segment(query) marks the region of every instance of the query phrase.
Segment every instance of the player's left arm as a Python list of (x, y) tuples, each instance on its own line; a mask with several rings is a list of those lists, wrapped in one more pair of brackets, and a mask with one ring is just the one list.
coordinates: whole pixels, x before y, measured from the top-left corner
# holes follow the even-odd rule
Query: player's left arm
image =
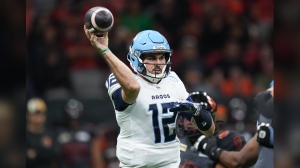
[(211, 159), (215, 161), (220, 163), (226, 167), (249, 167), (255, 164), (256, 160), (258, 156), (258, 148), (259, 145), (257, 141), (256, 142), (257, 135), (256, 133), (255, 136), (250, 139), (240, 151), (231, 151), (225, 150), (221, 148), (218, 146), (216, 138), (214, 136), (208, 137), (200, 136), (194, 145), (195, 149), (207, 155)]

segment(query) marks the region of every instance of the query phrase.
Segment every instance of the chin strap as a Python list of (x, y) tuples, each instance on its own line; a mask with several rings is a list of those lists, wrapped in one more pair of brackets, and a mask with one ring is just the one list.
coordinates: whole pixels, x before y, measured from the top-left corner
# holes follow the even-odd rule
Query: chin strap
[(161, 78), (155, 78), (150, 76), (142, 75), (143, 77), (152, 82), (155, 83), (159, 82), (159, 81), (163, 79)]
[(146, 69), (146, 74), (144, 75), (145, 74), (140, 74), (148, 80), (152, 82), (156, 83), (163, 79), (165, 76), (165, 72), (166, 66), (164, 66), (163, 70), (162, 68), (162, 73), (160, 74), (153, 74), (149, 73)]

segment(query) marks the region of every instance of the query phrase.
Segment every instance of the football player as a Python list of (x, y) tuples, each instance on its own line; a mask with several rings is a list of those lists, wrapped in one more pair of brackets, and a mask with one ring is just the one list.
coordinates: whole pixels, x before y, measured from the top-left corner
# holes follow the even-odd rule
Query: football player
[(274, 132), (271, 126), (272, 125), (273, 111), (273, 86), (271, 82), (271, 87), (267, 90), (260, 93), (254, 98), (254, 110), (258, 115), (258, 123), (257, 132), (247, 143), (240, 152), (234, 152), (222, 149), (223, 148), (218, 147), (217, 143), (213, 137), (199, 138), (194, 145), (195, 148), (209, 156), (214, 161), (218, 162), (227, 167), (249, 167), (255, 164), (254, 168), (259, 168), (274, 167), (273, 162), (274, 153), (272, 148), (274, 139)]
[(203, 111), (198, 103), (194, 103), (186, 90), (184, 85), (175, 72), (171, 71), (171, 61), (172, 51), (165, 37), (158, 32), (153, 30), (147, 30), (139, 32), (132, 40), (127, 57), (133, 72), (108, 49), (108, 33), (104, 33), (103, 37), (98, 37), (91, 33), (84, 27), (85, 32), (92, 45), (99, 51), (101, 56), (106, 62), (112, 72), (106, 82), (107, 89), (115, 110), (116, 119), (120, 128), (120, 132), (117, 143), (117, 156), (120, 161), (120, 167), (124, 168), (131, 167), (156, 167), (171, 168), (178, 167), (180, 163), (180, 143), (175, 131), (176, 126), (175, 121), (179, 112), (186, 113), (188, 120), (196, 126), (204, 135), (213, 135), (215, 128), (213, 120), (209, 112)]
[[(202, 133), (198, 131), (196, 127), (190, 123), (184, 115), (179, 115), (177, 122), (177, 134), (180, 140), (181, 159), (180, 168), (212, 168), (216, 166), (216, 162), (212, 160), (206, 155), (198, 151), (194, 148), (194, 144), (200, 136), (202, 138), (206, 137)], [(239, 133), (235, 131), (229, 130), (223, 130), (222, 127), (223, 123), (220, 121), (216, 121), (215, 126), (216, 124), (216, 129), (215, 134), (211, 136), (216, 140), (218, 147), (225, 149), (229, 151), (238, 151), (242, 149), (246, 142), (244, 137)], [(207, 92), (198, 91), (190, 93), (190, 97), (192, 98), (194, 102), (197, 102), (201, 104), (203, 109), (209, 112), (214, 116), (217, 109), (217, 105), (215, 102)]]

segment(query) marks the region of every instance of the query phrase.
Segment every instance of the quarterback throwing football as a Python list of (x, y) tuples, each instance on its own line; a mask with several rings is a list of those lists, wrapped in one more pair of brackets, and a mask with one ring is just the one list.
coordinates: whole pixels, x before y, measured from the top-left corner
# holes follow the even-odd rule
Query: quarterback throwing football
[(117, 145), (117, 156), (120, 161), (120, 167), (124, 168), (133, 167), (153, 167), (174, 168), (179, 166), (180, 162), (180, 142), (175, 132), (177, 113), (184, 113), (190, 122), (194, 124), (204, 135), (213, 135), (215, 126), (210, 113), (202, 108), (200, 103), (194, 103), (190, 97), (183, 84), (175, 72), (171, 71), (171, 59), (172, 51), (165, 37), (156, 31), (150, 30), (146, 30), (139, 33), (135, 36), (129, 48), (129, 52), (127, 56), (134, 73), (108, 49), (108, 33), (104, 33), (103, 37), (98, 37), (91, 33), (84, 27), (85, 32), (92, 45), (98, 50), (112, 72), (106, 82), (106, 86), (114, 108), (117, 122), (120, 128)]

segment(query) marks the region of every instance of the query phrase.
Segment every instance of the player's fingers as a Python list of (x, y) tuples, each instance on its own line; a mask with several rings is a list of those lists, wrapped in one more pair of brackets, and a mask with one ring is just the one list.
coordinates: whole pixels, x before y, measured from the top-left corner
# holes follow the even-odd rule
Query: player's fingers
[(83, 28), (85, 33), (86, 35), (88, 31), (85, 25), (84, 24), (84, 28)]
[(108, 38), (108, 32), (107, 32), (103, 34), (104, 39), (105, 38)]
[(90, 38), (90, 34), (87, 29), (84, 29), (86, 35), (89, 40)]
[(90, 42), (93, 44), (96, 39), (95, 40), (96, 37), (97, 36), (92, 33), (90, 33)]
[(193, 146), (196, 150), (198, 150), (200, 142), (206, 137), (205, 135), (201, 135), (196, 141)]
[(93, 33), (92, 33), (87, 29), (85, 25), (84, 26), (84, 30), (86, 35), (88, 39), (91, 39), (91, 35), (93, 35)]

